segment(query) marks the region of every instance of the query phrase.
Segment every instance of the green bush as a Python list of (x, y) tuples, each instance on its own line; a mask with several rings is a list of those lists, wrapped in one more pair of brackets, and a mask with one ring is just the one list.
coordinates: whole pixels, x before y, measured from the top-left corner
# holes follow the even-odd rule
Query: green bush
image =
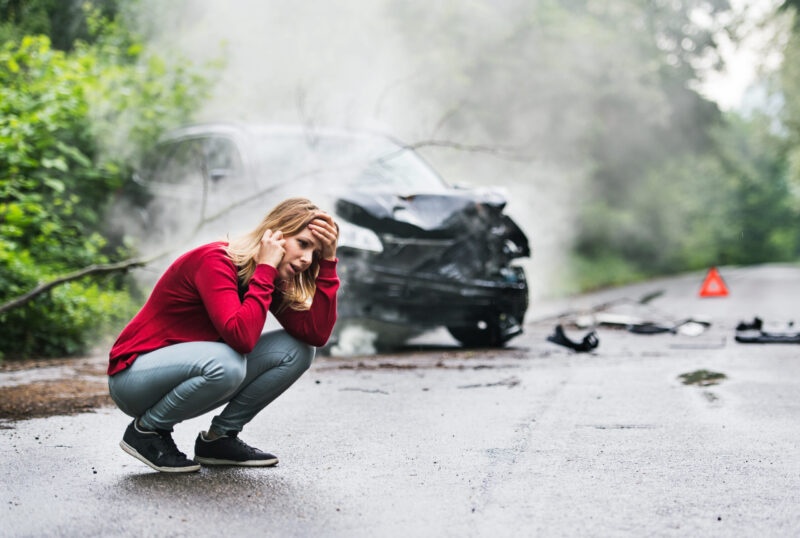
[[(27, 292), (39, 284), (90, 265), (122, 260), (132, 255), (121, 240), (106, 235), (105, 216), (116, 194), (127, 185), (131, 165), (143, 146), (168, 127), (184, 122), (205, 94), (204, 78), (190, 66), (172, 67), (157, 56), (147, 54), (139, 39), (116, 20), (107, 20), (89, 10), (86, 19), (95, 36), (92, 45), (78, 41), (70, 53), (52, 49), (47, 36), (25, 36), (17, 41), (8, 41), (0, 47), (0, 305)], [(129, 292), (130, 283), (122, 274), (98, 279), (86, 278), (61, 285), (21, 306), (0, 314), (0, 357), (75, 355), (87, 351), (103, 331), (130, 317), (134, 309)]]
[[(0, 338), (4, 343), (1, 358), (12, 358), (67, 356), (85, 353), (95, 343), (102, 342), (105, 335), (114, 330), (133, 315), (138, 306), (124, 287), (113, 281), (114, 277), (108, 277), (101, 282), (85, 279), (69, 282), (37, 297), (22, 308), (13, 309), (0, 315)], [(20, 295), (36, 286), (40, 279), (56, 275), (42, 274), (42, 267), (31, 259), (27, 253), (16, 255), (0, 250), (0, 275), (6, 279), (6, 290), (15, 295)]]
[(747, 119), (730, 114), (723, 125), (710, 129), (711, 149), (700, 153), (688, 152), (663, 161), (645, 171), (637, 182), (631, 182), (623, 200), (612, 206), (603, 198), (593, 198), (579, 215), (579, 232), (575, 250), (580, 261), (575, 269), (584, 283), (591, 287), (595, 280), (611, 283), (638, 275), (653, 276), (706, 268), (717, 265), (743, 265), (796, 260), (800, 254), (800, 233), (797, 226), (800, 215), (797, 205), (797, 195), (789, 180), (785, 138), (773, 128), (771, 117), (755, 115)]
[(569, 288), (565, 288), (561, 294), (568, 295), (617, 286), (643, 280), (645, 276), (635, 265), (621, 256), (610, 252), (592, 257), (573, 255), (570, 260), (570, 270)]

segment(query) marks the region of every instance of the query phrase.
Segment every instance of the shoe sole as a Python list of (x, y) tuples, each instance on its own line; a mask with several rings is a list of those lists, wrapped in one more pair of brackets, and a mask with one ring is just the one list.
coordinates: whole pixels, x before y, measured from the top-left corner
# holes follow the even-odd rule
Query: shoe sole
[(256, 467), (270, 467), (278, 464), (278, 459), (276, 458), (261, 460), (252, 460), (242, 461), (226, 460), (213, 458), (197, 457), (197, 456), (193, 459), (200, 464), (208, 466), (233, 466)]
[(199, 471), (201, 468), (200, 464), (181, 467), (165, 467), (157, 466), (142, 455), (134, 448), (123, 441), (120, 441), (120, 446), (125, 452), (144, 463), (153, 469), (157, 471), (171, 473), (186, 473)]

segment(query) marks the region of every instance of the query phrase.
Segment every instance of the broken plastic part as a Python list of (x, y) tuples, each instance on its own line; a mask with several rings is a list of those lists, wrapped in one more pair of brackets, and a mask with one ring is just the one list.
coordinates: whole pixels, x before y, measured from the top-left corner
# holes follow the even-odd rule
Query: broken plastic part
[(567, 347), (576, 351), (577, 352), (587, 352), (596, 348), (599, 344), (599, 339), (595, 331), (592, 331), (586, 334), (580, 342), (576, 342), (567, 337), (561, 325), (557, 325), (553, 334), (547, 337), (547, 340), (553, 343)]
[(753, 321), (749, 323), (747, 322), (740, 322), (736, 327), (736, 331), (740, 331), (755, 330), (760, 331), (763, 325), (763, 321), (758, 317), (754, 317)]
[(761, 331), (744, 331), (736, 334), (735, 339), (737, 342), (744, 343), (800, 343), (800, 332), (792, 334), (780, 333), (773, 333)]
[(755, 317), (752, 322), (741, 322), (737, 325), (736, 330), (735, 341), (742, 343), (800, 343), (800, 331), (794, 328), (794, 322), (791, 321), (786, 324), (784, 329), (771, 328), (767, 329), (760, 318)]

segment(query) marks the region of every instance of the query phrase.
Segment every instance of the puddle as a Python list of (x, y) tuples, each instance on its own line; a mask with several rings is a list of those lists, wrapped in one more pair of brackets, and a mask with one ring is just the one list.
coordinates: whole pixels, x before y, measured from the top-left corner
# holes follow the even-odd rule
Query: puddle
[(721, 380), (728, 378), (725, 374), (702, 369), (691, 372), (682, 374), (679, 377), (685, 385), (691, 385), (706, 386), (717, 385)]

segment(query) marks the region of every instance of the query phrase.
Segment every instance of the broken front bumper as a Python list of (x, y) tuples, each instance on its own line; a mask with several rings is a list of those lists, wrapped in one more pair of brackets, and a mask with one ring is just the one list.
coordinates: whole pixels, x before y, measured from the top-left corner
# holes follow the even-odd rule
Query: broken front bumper
[(405, 324), (425, 329), (439, 326), (454, 327), (472, 327), (482, 323), (496, 323), (500, 320), (508, 320), (515, 324), (521, 324), (528, 307), (528, 289), (523, 269), (518, 267), (507, 267), (504, 275), (495, 280), (483, 279), (447, 279), (437, 275), (418, 273), (410, 274), (392, 268), (372, 266), (358, 270), (343, 270), (339, 316), (343, 319), (349, 318), (372, 319), (388, 323)]

